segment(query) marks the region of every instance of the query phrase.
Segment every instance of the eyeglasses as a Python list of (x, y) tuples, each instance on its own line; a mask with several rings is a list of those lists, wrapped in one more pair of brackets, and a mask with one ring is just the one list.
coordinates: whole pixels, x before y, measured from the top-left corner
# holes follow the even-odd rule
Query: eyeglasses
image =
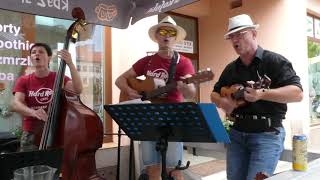
[(175, 30), (160, 29), (159, 28), (158, 33), (162, 36), (170, 35), (169, 36), (169, 37), (173, 37), (177, 35), (177, 31)]
[(229, 37), (226, 38), (227, 40), (232, 39), (238, 39), (243, 37), (248, 31), (242, 31), (240, 32), (233, 33), (227, 36)]

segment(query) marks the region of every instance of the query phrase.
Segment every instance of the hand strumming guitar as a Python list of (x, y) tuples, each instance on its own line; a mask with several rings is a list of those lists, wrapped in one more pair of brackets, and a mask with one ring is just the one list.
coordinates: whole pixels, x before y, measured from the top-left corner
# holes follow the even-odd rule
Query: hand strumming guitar
[(128, 100), (130, 100), (142, 98), (142, 94), (141, 96), (138, 91), (135, 90), (128, 86), (128, 89), (127, 87), (126, 92)]
[(226, 113), (227, 114), (231, 114), (234, 109), (246, 103), (244, 99), (244, 86), (236, 84), (233, 85), (228, 87), (226, 86), (221, 88), (220, 93), (214, 92), (211, 93), (211, 101), (217, 105), (218, 107), (223, 109)]
[(237, 102), (235, 101), (230, 97), (224, 97), (220, 99), (219, 104), (220, 105), (216, 105), (219, 107), (223, 109), (224, 109), (227, 114), (231, 114), (234, 109), (238, 107)]
[[(193, 94), (195, 94), (194, 91), (196, 91), (195, 85), (192, 83), (188, 83), (190, 84), (185, 83), (182, 81), (177, 81), (177, 87), (178, 91), (182, 92), (182, 93), (184, 97), (185, 98), (189, 99), (193, 98)], [(188, 74), (186, 76), (180, 77), (182, 80), (185, 79), (192, 77), (192, 75)]]

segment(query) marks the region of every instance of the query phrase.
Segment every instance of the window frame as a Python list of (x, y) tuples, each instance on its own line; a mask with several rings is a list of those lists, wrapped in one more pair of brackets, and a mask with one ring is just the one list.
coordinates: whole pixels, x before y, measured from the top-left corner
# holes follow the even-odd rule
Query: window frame
[[(103, 100), (104, 104), (112, 104), (112, 48), (111, 35), (112, 37), (111, 28), (109, 27), (104, 26), (104, 31), (105, 39), (104, 37), (105, 45), (105, 51), (104, 74), (104, 79), (103, 77), (104, 83), (104, 93), (103, 91), (104, 98)], [(112, 119), (106, 111), (104, 111), (104, 134), (113, 134), (113, 123), (112, 125), (113, 120)], [(111, 135), (104, 135), (103, 141), (104, 143), (108, 143), (113, 142), (113, 136)]]
[[(307, 17), (311, 17), (313, 21), (313, 37), (311, 37), (307, 35), (306, 34), (307, 38), (307, 41), (309, 41), (320, 44), (320, 36), (319, 38), (315, 38), (315, 19), (319, 20), (320, 22), (320, 14), (315, 12), (308, 9), (307, 12)], [(320, 124), (319, 122), (313, 123), (311, 123), (312, 119), (309, 119), (310, 123), (310, 127), (316, 126)], [(309, 108), (311, 108), (310, 106)], [(309, 83), (308, 84), (309, 86)]]
[(313, 37), (307, 36), (308, 40), (311, 41), (315, 42), (320, 43), (320, 38), (315, 38), (315, 19), (319, 20), (320, 22), (320, 14), (313, 12), (312, 12), (309, 10), (308, 9), (307, 16), (312, 18), (313, 24)]

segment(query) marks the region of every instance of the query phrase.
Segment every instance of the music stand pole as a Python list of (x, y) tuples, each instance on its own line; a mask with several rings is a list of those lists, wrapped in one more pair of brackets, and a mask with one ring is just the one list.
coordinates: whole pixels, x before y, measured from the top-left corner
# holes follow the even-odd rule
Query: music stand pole
[(117, 155), (117, 171), (116, 180), (120, 180), (120, 155), (121, 137), (122, 133), (121, 135), (121, 129), (119, 125), (118, 134), (118, 140)]
[(134, 147), (133, 141), (134, 140), (130, 139), (129, 155), (129, 180), (131, 180), (135, 179), (135, 176), (133, 175), (132, 168), (134, 158), (133, 151), (134, 153), (134, 149), (133, 145)]
[(156, 150), (159, 151), (160, 151), (162, 163), (161, 176), (162, 180), (174, 180), (173, 177), (169, 176), (167, 172), (166, 161), (166, 156), (168, 144), (167, 137), (161, 137), (159, 141), (156, 144)]

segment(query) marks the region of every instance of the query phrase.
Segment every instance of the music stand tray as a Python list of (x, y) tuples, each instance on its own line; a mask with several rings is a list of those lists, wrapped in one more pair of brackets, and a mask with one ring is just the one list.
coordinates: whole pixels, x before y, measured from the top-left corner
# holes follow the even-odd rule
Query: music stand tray
[[(215, 105), (211, 103), (201, 103), (197, 104), (192, 102), (187, 102), (183, 103), (178, 103), (142, 104), (126, 104), (104, 105), (105, 109), (116, 122), (119, 126), (132, 140), (145, 141), (158, 141), (160, 147), (164, 147), (164, 149), (160, 149), (162, 160), (162, 170), (165, 173), (165, 157), (168, 141), (183, 142), (212, 142), (229, 143), (230, 140), (220, 118)], [(162, 179), (170, 179), (170, 177), (165, 174), (162, 174)]]
[(37, 150), (31, 151), (19, 152), (0, 154), (0, 179), (3, 180), (10, 180), (13, 178), (13, 174), (14, 170), (24, 167), (28, 166), (43, 165), (47, 165), (51, 167), (56, 168), (57, 170), (55, 174), (55, 179), (58, 179), (61, 168), (62, 161), (63, 155), (63, 150), (61, 149), (52, 149), (48, 150)]
[[(120, 127), (131, 139), (141, 141), (156, 141), (166, 133), (168, 137), (168, 141), (185, 142), (212, 142), (229, 143), (230, 140), (220, 118), (215, 105), (211, 103), (201, 103), (197, 104), (192, 102), (186, 102), (184, 103), (172, 103), (150, 104), (126, 104), (104, 105), (104, 108)], [(165, 129), (166, 132), (162, 131)]]

